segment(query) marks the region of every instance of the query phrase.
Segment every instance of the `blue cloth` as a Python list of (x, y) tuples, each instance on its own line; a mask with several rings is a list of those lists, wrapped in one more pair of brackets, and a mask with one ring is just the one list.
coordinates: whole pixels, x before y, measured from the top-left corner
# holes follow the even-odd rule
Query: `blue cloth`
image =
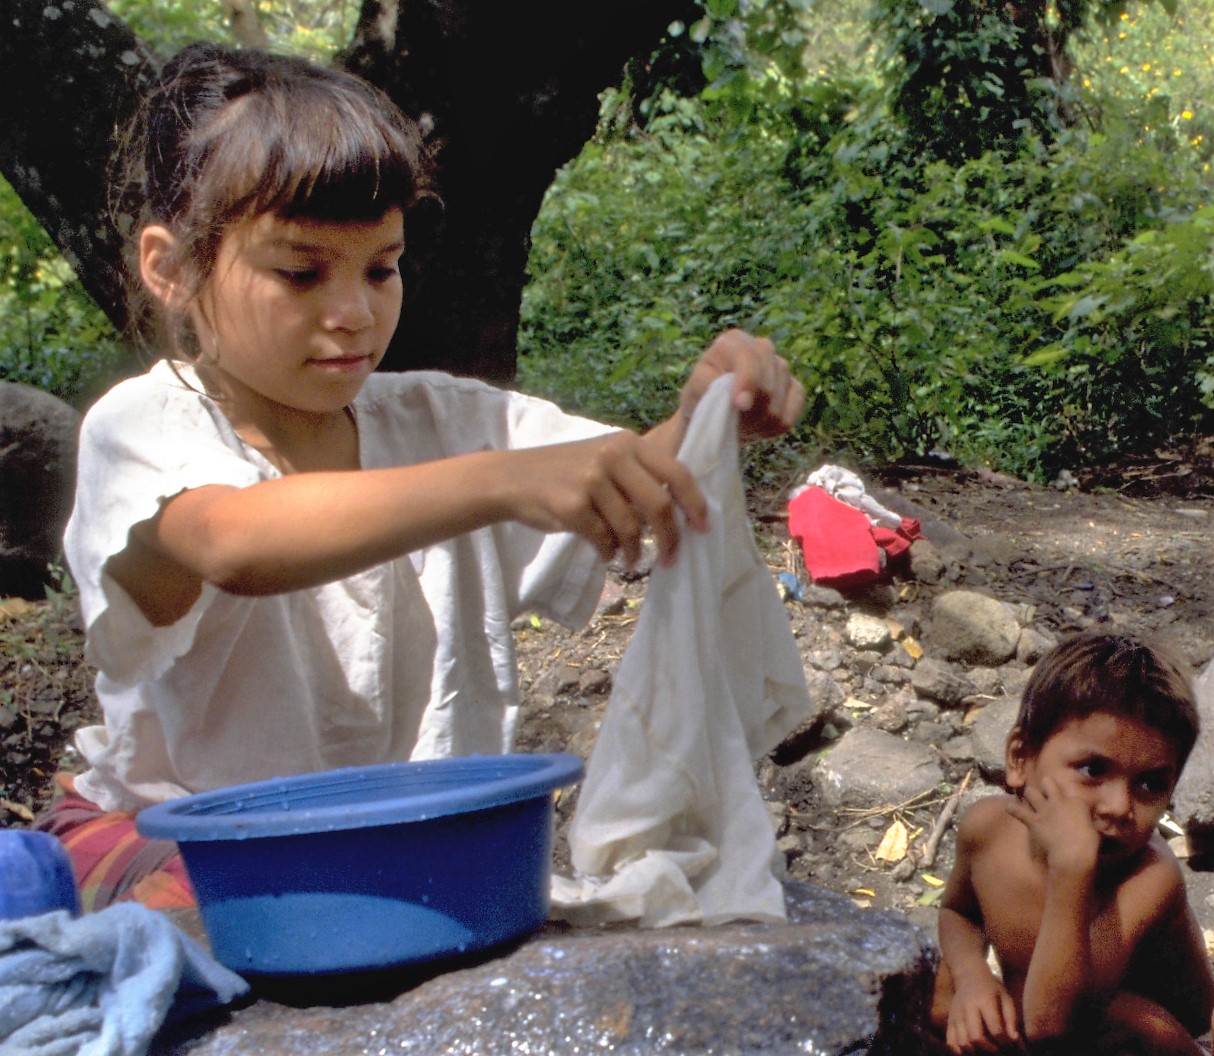
[(167, 1019), (226, 1004), (249, 991), (245, 980), (221, 965), (164, 915), (136, 903), (121, 903), (76, 918), (64, 910), (0, 922), (0, 1056), (143, 1056), (157, 1030)]

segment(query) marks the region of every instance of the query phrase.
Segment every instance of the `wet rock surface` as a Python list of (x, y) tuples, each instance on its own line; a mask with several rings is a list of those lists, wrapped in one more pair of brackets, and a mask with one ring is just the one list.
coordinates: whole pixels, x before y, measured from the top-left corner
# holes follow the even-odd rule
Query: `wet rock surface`
[[(339, 1052), (351, 1056), (399, 1053), (432, 1056), (611, 1052), (623, 1056), (697, 1056), (835, 1054), (915, 1056), (920, 1050), (934, 967), (932, 940), (897, 913), (864, 913), (841, 895), (804, 885), (788, 887), (789, 924), (638, 930), (546, 930), (507, 955), (441, 974), (384, 999), (355, 1001), (348, 981), (338, 993), (314, 982), (275, 982), (274, 993), (221, 1018), (163, 1034), (151, 1056), (317, 1056)], [(373, 984), (391, 991), (393, 979), (385, 975)]]

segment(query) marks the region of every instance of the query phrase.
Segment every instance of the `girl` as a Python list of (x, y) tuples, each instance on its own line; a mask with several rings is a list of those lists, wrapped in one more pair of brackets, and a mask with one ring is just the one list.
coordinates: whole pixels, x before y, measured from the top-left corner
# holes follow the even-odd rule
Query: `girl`
[(734, 331), (717, 339), (692, 371), (673, 417), (642, 437), (565, 415), (549, 403), (434, 372), (373, 373), (399, 321), (405, 248), (434, 202), (427, 157), (414, 128), (384, 96), (350, 75), (281, 57), (196, 44), (172, 61), (146, 103), (132, 176), (146, 199), (134, 254), (147, 305), (135, 317), (156, 323), (166, 361), (112, 389), (88, 414), (82, 431), (77, 496), (64, 547), (79, 588), (105, 726), (82, 729), (76, 743), (87, 767), (40, 825), (60, 836), (74, 857), (86, 909), (127, 897), (163, 907), (191, 900), (174, 848), (139, 839), (131, 822), (134, 811), (166, 798), (274, 776), (386, 761), (509, 749), (519, 692), (509, 621), (525, 608), (571, 623), (588, 619), (601, 592), (604, 559), (637, 559), (644, 531), (652, 531), (662, 561), (675, 559), (682, 517), (694, 530), (705, 526), (705, 503), (691, 476), (674, 456), (695, 403), (717, 375), (732, 371), (744, 433), (764, 437), (786, 431), (801, 413), (803, 391), (768, 342)]

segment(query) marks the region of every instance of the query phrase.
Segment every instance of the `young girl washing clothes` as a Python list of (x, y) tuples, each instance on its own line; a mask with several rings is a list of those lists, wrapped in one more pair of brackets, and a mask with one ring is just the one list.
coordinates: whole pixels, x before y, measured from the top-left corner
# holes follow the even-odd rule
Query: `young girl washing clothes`
[(269, 777), (398, 760), (509, 750), (519, 695), (510, 619), (528, 609), (574, 625), (590, 618), (601, 590), (606, 559), (637, 560), (647, 531), (665, 563), (676, 559), (681, 530), (706, 527), (706, 500), (675, 454), (697, 401), (717, 376), (732, 372), (743, 437), (777, 436), (798, 419), (805, 393), (767, 341), (733, 330), (714, 340), (691, 373), (671, 418), (642, 436), (570, 416), (547, 402), (436, 372), (375, 373), (399, 319), (412, 221), (436, 202), (427, 155), (413, 126), (382, 94), (351, 75), (261, 53), (194, 44), (168, 64), (132, 136), (128, 181), (144, 198), (132, 256), (142, 299), (132, 311), (163, 356), (145, 375), (120, 383), (89, 411), (82, 428), (77, 497), (64, 548), (79, 590), (104, 724), (79, 731), (76, 743), (85, 767), (38, 825), (60, 836), (73, 858), (86, 909), (130, 898), (164, 909), (193, 899), (174, 846), (138, 837), (133, 812), (164, 799)]

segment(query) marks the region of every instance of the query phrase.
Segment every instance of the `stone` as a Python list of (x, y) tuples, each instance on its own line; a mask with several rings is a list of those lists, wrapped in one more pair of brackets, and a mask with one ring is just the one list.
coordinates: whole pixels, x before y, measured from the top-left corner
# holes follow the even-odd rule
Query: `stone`
[(859, 727), (844, 734), (832, 748), (820, 758), (814, 769), (814, 781), (826, 802), (835, 809), (842, 807), (865, 809), (903, 803), (932, 790), (944, 780), (936, 753), (928, 745), (908, 741), (880, 730)]
[(1015, 722), (1019, 708), (1019, 698), (1004, 697), (989, 702), (978, 710), (970, 727), (970, 735), (975, 762), (984, 778), (993, 783), (1001, 785), (1006, 775), (1006, 759), (1005, 752), (1006, 740)]
[(858, 1056), (919, 1056), (925, 1052), (925, 1025), (937, 955), (929, 936), (899, 913), (861, 910), (843, 895), (802, 884), (789, 884), (787, 925), (734, 924), (711, 928), (556, 930), (550, 927), (503, 956), (419, 980), (406, 974), (370, 982), (355, 979), (336, 991), (332, 981), (302, 985), (280, 986), (246, 1006), (214, 1019), (189, 1021), (160, 1034), (149, 1056), (377, 1056), (382, 1053), (424, 1056), (493, 1056), (524, 1052), (560, 1056), (580, 1052), (608, 1052), (621, 1056), (682, 1056), (846, 1053)]
[(911, 685), (919, 695), (938, 702), (946, 706), (957, 707), (968, 697), (975, 695), (978, 691), (977, 686), (953, 665), (931, 657), (923, 657), (912, 671)]
[(940, 595), (933, 605), (927, 637), (933, 652), (948, 660), (958, 661), (971, 665), (1000, 666), (1015, 656), (1021, 629), (1015, 614), (1003, 603), (987, 595), (968, 590), (953, 590)]
[(1194, 682), (1201, 725), (1200, 732), (1174, 793), (1172, 814), (1175, 820), (1202, 844), (1203, 853), (1209, 846), (1214, 847), (1214, 660), (1211, 660)]
[(81, 416), (75, 409), (49, 393), (21, 383), (0, 381), (0, 595), (37, 600), (45, 597), (46, 586), (52, 582), (47, 567), (60, 556), (63, 532), (71, 510), (75, 486), (77, 441)]
[(885, 620), (862, 613), (852, 613), (847, 620), (845, 631), (847, 641), (857, 650), (882, 652), (890, 645), (892, 638), (890, 628)]
[(909, 551), (909, 570), (914, 579), (924, 583), (933, 584), (941, 582), (945, 576), (947, 565), (941, 552), (928, 539), (922, 538), (913, 543)]

